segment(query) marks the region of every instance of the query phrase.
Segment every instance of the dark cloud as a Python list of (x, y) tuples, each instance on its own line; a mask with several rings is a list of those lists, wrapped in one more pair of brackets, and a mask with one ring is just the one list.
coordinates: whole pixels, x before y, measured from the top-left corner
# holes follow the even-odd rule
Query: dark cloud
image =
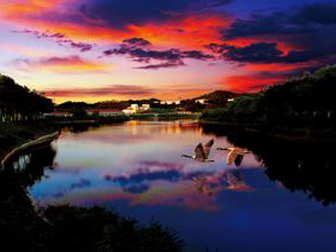
[(25, 30), (16, 30), (12, 32), (18, 33), (22, 33), (34, 35), (35, 37), (39, 39), (43, 38), (48, 39), (55, 41), (58, 45), (71, 47), (72, 48), (77, 49), (82, 52), (90, 51), (93, 47), (95, 45), (88, 43), (78, 42), (71, 39), (70, 39), (63, 34), (59, 33), (53, 33), (48, 31), (44, 32), (40, 32), (35, 30), (23, 29)]
[(224, 43), (225, 44), (210, 43), (210, 44), (203, 46), (206, 48), (210, 50), (214, 53), (220, 54), (231, 48), (233, 48), (232, 46), (228, 46), (228, 45)]
[(313, 52), (314, 51), (304, 50), (300, 51), (296, 50), (291, 50), (286, 54), (277, 48), (277, 43), (267, 43), (261, 42), (259, 43), (255, 43), (244, 47), (226, 46), (224, 45), (221, 50), (222, 50), (222, 57), (227, 60), (245, 63), (293, 63), (304, 62), (312, 60), (318, 58), (319, 56), (323, 57), (325, 55), (319, 55)]
[(144, 47), (149, 46), (152, 44), (149, 41), (142, 38), (133, 38), (129, 39), (124, 39), (122, 42), (129, 45), (133, 46)]
[(152, 22), (159, 23), (166, 21), (177, 15), (194, 12), (199, 12), (203, 10), (207, 10), (210, 8), (214, 8), (231, 3), (231, 0), (162, 0), (153, 2), (153, 0), (141, 0), (143, 1), (135, 0), (112, 0), (114, 1), (106, 0), (99, 0), (95, 1), (88, 1), (80, 7), (80, 12), (84, 15), (91, 19), (102, 20), (107, 23), (112, 27), (122, 29), (131, 24), (135, 25), (139, 25)]
[(291, 50), (286, 54), (278, 48), (276, 43), (264, 43), (266, 42), (254, 43), (243, 47), (229, 46), (226, 44), (219, 45), (214, 43), (205, 47), (220, 55), (222, 59), (242, 63), (258, 63), (262, 64), (267, 63), (296, 63), (305, 62), (313, 60), (326, 60), (326, 64), (329, 60), (334, 59), (333, 55), (336, 54), (336, 50), (333, 46), (333, 41), (336, 41), (336, 35), (329, 36), (331, 42), (327, 44), (321, 45), (322, 42), (317, 39), (316, 42), (312, 42), (316, 45), (313, 48), (304, 50)]
[(254, 37), (266, 35), (292, 35), (307, 34), (317, 32), (324, 28), (320, 26), (335, 25), (336, 23), (336, 4), (309, 4), (295, 9), (279, 12), (275, 12), (268, 15), (263, 15), (257, 14), (248, 19), (239, 19), (234, 22), (229, 29), (223, 31), (224, 39), (232, 39), (246, 37)]
[[(144, 46), (151, 45), (150, 42), (141, 38), (135, 38), (123, 40), (123, 42), (118, 48), (106, 50), (103, 52), (103, 56), (120, 55), (126, 55), (130, 57), (133, 61), (148, 64), (144, 66), (136, 67), (136, 69), (152, 69), (167, 68), (183, 66), (186, 64), (182, 61), (185, 59), (191, 59), (204, 61), (216, 58), (212, 55), (205, 54), (201, 51), (195, 50), (183, 51), (174, 48), (166, 50), (155, 50), (151, 49), (143, 48)], [(159, 62), (160, 63), (150, 64), (153, 61)]]
[(234, 61), (240, 62), (259, 63), (267, 63), (277, 61), (281, 58), (282, 52), (276, 48), (276, 44), (274, 43), (256, 43), (248, 46), (242, 47), (235, 47), (233, 46), (228, 49), (223, 55), (225, 58)]
[(135, 69), (154, 70), (155, 70), (163, 68), (173, 68), (181, 66), (182, 66), (186, 65), (182, 62), (176, 62), (174, 63), (167, 63), (155, 64), (151, 64), (139, 67), (135, 67)]
[(243, 20), (239, 19), (234, 22), (227, 30), (223, 31), (223, 40), (241, 39), (248, 37), (263, 39), (281, 40), (282, 42), (290, 45), (297, 49), (290, 50), (287, 55), (282, 55), (280, 51), (277, 49), (275, 44), (254, 44), (244, 47), (227, 49), (217, 45), (208, 46), (209, 49), (218, 53), (225, 51), (224, 56), (231, 60), (241, 62), (270, 63), (274, 63), (278, 62), (289, 63), (305, 62), (314, 60), (320, 62), (331, 63), (335, 60), (336, 52), (336, 16), (336, 4), (311, 4), (294, 9), (282, 12), (278, 12), (267, 15), (253, 15), (251, 18)]
[(245, 37), (255, 37), (269, 35), (292, 35), (303, 34), (313, 32), (317, 29), (309, 25), (305, 25), (297, 23), (293, 23), (293, 18), (286, 13), (279, 13), (277, 12), (267, 16), (256, 14), (258, 15), (252, 15), (251, 19), (242, 20), (244, 19), (239, 19), (234, 22), (229, 29), (222, 31), (224, 40), (228, 40)]
[(189, 51), (183, 51), (181, 55), (183, 55), (180, 57), (185, 58), (187, 58), (199, 60), (205, 60), (214, 59), (214, 57), (213, 55), (205, 54), (203, 52), (196, 50), (191, 50)]
[(336, 4), (331, 4), (315, 3), (317, 4), (313, 4), (305, 6), (296, 13), (293, 18), (292, 21), (294, 23), (304, 24), (311, 23), (326, 25), (330, 25), (336, 24)]
[[(322, 62), (327, 63), (333, 63), (336, 56), (336, 19), (336, 4), (311, 4), (290, 10), (263, 15), (253, 15), (247, 19), (238, 19), (227, 29), (223, 31), (223, 41), (228, 41), (237, 39), (252, 38), (262, 41), (275, 41), (274, 43), (266, 42), (254, 43), (247, 46), (229, 46), (225, 43), (221, 45), (219, 44), (210, 44), (205, 47), (217, 54), (221, 55), (223, 59), (244, 63), (294, 63), (314, 61), (318, 63)], [(277, 45), (276, 41), (280, 41), (289, 47), (288, 52), (281, 51)]]
[(121, 46), (122, 47), (120, 47), (116, 49), (104, 51), (104, 55), (106, 56), (111, 55), (128, 55), (133, 59), (138, 62), (143, 62), (148, 63), (152, 60), (166, 61), (172, 63), (177, 62), (181, 60), (181, 52), (177, 49), (161, 50), (163, 51), (153, 50), (146, 50), (146, 49)]

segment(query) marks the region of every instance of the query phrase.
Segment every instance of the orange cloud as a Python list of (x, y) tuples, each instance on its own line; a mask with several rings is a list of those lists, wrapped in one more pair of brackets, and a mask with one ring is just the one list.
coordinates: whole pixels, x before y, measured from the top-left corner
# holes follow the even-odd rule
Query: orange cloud
[[(192, 46), (198, 48), (200, 48), (209, 43), (220, 43), (222, 35), (220, 31), (230, 25), (232, 21), (230, 17), (217, 14), (208, 15), (190, 14), (172, 19), (163, 23), (149, 23), (141, 25), (129, 25), (124, 29), (113, 28), (102, 20), (83, 19), (80, 13), (71, 13), (65, 8), (60, 8), (64, 5), (74, 0), (57, 0), (45, 1), (33, 0), (25, 1), (17, 0), (15, 1), (8, 1), (0, 4), (1, 7), (0, 12), (4, 16), (6, 21), (26, 25), (33, 29), (44, 31), (48, 30), (57, 33), (61, 33), (70, 38), (79, 40), (104, 42), (105, 41), (118, 43), (126, 38), (137, 37), (141, 37), (155, 43), (156, 45), (165, 47), (178, 46), (184, 48)], [(64, 17), (78, 15), (78, 20), (84, 20), (82, 23), (69, 21), (74, 19), (64, 19), (60, 20), (49, 18), (52, 13), (56, 13)]]
[(146, 39), (156, 44), (167, 46), (175, 45), (188, 47), (192, 46), (196, 48), (202, 47), (210, 42), (215, 43), (220, 43), (222, 35), (221, 36), (220, 30), (231, 25), (232, 19), (228, 17), (218, 16), (214, 15), (205, 17), (196, 15), (192, 15), (162, 24), (150, 24), (139, 26), (132, 25), (128, 28), (138, 36)]
[(287, 71), (295, 69), (299, 66), (295, 65), (277, 64), (250, 64), (245, 66), (246, 68), (246, 69), (254, 71)]
[(24, 15), (34, 15), (43, 13), (52, 10), (58, 6), (71, 1), (67, 0), (50, 0), (46, 1), (36, 0), (3, 0), (1, 6), (1, 12), (3, 12), (7, 18), (14, 19), (22, 17)]
[(246, 69), (254, 71), (277, 71), (275, 72), (285, 71), (296, 70), (294, 69), (309, 67), (313, 66), (317, 64), (317, 62), (305, 62), (305, 63), (285, 64), (274, 63), (272, 64), (249, 64), (245, 66)]

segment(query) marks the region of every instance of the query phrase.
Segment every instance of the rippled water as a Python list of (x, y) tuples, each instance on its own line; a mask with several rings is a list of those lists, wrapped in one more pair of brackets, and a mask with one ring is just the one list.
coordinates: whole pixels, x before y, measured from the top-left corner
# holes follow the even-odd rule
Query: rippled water
[[(158, 122), (154, 121), (131, 121), (123, 124), (111, 125), (81, 130), (65, 129), (60, 138), (53, 144), (56, 154), (51, 167), (46, 167), (43, 176), (29, 188), (30, 194), (42, 204), (70, 203), (76, 205), (102, 205), (116, 210), (126, 216), (132, 217), (144, 223), (157, 221), (176, 230), (187, 243), (186, 251), (330, 251), (336, 248), (336, 213), (334, 205), (325, 206), (321, 203), (307, 197), (305, 193), (310, 188), (300, 188), (293, 193), (286, 179), (274, 179), (261, 162), (260, 156), (256, 157), (253, 151), (244, 154), (241, 164), (227, 164), (227, 156), (230, 151), (215, 150), (219, 147), (229, 147), (234, 145), (224, 136), (220, 137), (191, 121)], [(214, 162), (200, 162), (180, 156), (183, 154), (192, 155), (198, 142), (206, 143), (211, 139), (216, 139), (209, 156)]]

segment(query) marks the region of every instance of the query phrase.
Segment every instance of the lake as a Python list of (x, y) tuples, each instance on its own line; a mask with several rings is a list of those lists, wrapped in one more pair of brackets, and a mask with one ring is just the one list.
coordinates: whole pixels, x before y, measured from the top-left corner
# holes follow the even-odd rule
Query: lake
[[(218, 132), (218, 126), (200, 125), (196, 122), (188, 120), (175, 121), (131, 121), (119, 124), (96, 127), (65, 128), (59, 139), (52, 144), (53, 151), (41, 174), (28, 187), (28, 191), (34, 200), (42, 205), (68, 203), (80, 206), (98, 205), (113, 209), (125, 216), (146, 223), (157, 221), (177, 231), (186, 243), (185, 251), (245, 251), (333, 251), (336, 247), (336, 209), (334, 204), (336, 197), (335, 173), (333, 169), (336, 162), (332, 148), (282, 143), (274, 143), (270, 140), (246, 139), (242, 136), (229, 136), (222, 132)], [(215, 139), (208, 158), (215, 162), (199, 162), (181, 155), (192, 155), (196, 146), (200, 143), (206, 144), (210, 139)], [(232, 150), (216, 150), (240, 145), (240, 158), (232, 158)], [(232, 160), (227, 163), (229, 154)]]

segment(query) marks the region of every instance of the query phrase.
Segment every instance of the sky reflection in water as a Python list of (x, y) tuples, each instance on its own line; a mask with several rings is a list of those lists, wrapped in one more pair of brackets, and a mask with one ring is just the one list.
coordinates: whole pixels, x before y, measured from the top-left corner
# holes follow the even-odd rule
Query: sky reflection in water
[[(295, 249), (299, 251), (327, 251), (332, 247), (336, 247), (336, 218), (334, 207), (324, 208), (319, 204), (306, 198), (303, 193), (291, 193), (279, 183), (271, 182), (264, 173), (264, 169), (251, 153), (245, 154), (240, 166), (228, 165), (226, 159), (229, 152), (216, 150), (219, 147), (233, 146), (225, 138), (203, 133), (202, 128), (189, 121), (159, 122), (147, 122), (131, 121), (121, 125), (104, 126), (79, 133), (64, 131), (61, 138), (54, 144), (57, 152), (52, 169), (46, 169), (44, 177), (30, 189), (31, 194), (42, 203), (70, 203), (78, 205), (102, 205), (113, 208), (122, 213), (145, 222), (157, 220), (176, 229), (187, 242), (189, 251), (203, 251), (207, 248), (211, 251), (222, 251), (227, 249), (235, 251), (279, 251)], [(184, 154), (191, 155), (199, 142), (205, 143), (213, 137), (216, 141), (211, 150), (209, 158), (216, 161), (212, 163), (201, 163), (194, 160), (180, 157)]]

